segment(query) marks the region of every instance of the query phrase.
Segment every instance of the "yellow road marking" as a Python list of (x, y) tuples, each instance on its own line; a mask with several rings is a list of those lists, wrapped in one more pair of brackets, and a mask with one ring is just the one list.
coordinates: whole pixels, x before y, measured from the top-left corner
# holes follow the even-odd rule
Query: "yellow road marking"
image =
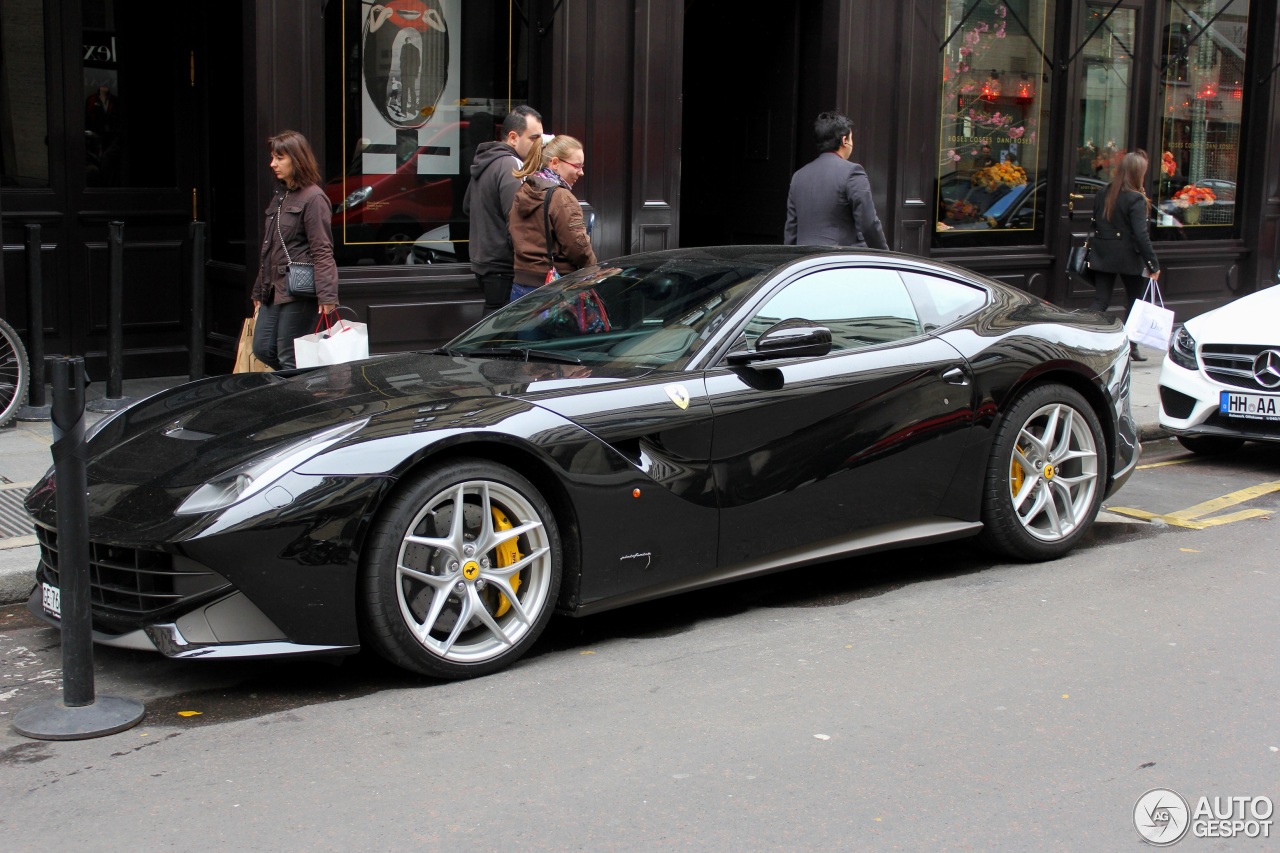
[(1212, 514), (1273, 492), (1280, 491), (1280, 481), (1268, 481), (1193, 506), (1186, 509), (1164, 514), (1128, 507), (1105, 507), (1107, 512), (1148, 521), (1159, 519), (1171, 525), (1197, 530), (1252, 518), (1269, 517), (1272, 512), (1255, 509), (1246, 509), (1218, 516), (1205, 518)]
[(1270, 481), (1246, 488), (1212, 500), (1170, 514), (1171, 516), (1183, 519), (1196, 519), (1212, 513), (1276, 491), (1280, 491), (1280, 481)]
[(1136, 470), (1144, 470), (1174, 465), (1184, 464), (1192, 461), (1196, 458), (1188, 455), (1188, 457), (1145, 464), (1136, 466)]

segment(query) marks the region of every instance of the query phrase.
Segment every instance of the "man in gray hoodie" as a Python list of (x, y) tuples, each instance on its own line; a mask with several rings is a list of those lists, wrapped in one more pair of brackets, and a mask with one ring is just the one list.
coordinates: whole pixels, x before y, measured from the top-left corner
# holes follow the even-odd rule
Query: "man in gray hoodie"
[(485, 316), (508, 302), (513, 276), (513, 249), (508, 227), (508, 215), (520, 181), (512, 173), (520, 168), (533, 143), (543, 132), (541, 115), (529, 105), (520, 105), (508, 114), (503, 123), (501, 140), (478, 145), (470, 171), (471, 179), (463, 200), (463, 212), (470, 218), (470, 237), (469, 250), (471, 267), (484, 296)]

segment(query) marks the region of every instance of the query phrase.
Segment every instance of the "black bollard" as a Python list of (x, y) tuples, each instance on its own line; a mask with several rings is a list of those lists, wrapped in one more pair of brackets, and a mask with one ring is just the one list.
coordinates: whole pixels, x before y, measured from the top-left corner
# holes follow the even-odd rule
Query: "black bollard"
[(27, 404), (20, 409), (16, 417), (22, 421), (41, 421), (50, 419), (50, 407), (47, 401), (44, 348), (42, 249), (41, 225), (29, 223), (26, 227), (27, 236), (25, 249), (28, 290), (27, 320), (28, 340), (26, 344), (30, 373)]
[(124, 224), (121, 220), (108, 223), (109, 275), (108, 342), (107, 350), (108, 362), (108, 374), (105, 397), (88, 403), (88, 410), (98, 413), (114, 412), (132, 405), (135, 400), (123, 397), (122, 390), (123, 359), (122, 328), (123, 300), (123, 234)]
[(84, 373), (82, 357), (51, 356), (53, 454), (56, 495), (58, 566), (58, 589), (45, 589), (45, 597), (57, 601), (62, 632), (63, 672), (63, 700), (39, 703), (16, 714), (13, 723), (15, 731), (28, 737), (46, 740), (77, 740), (112, 734), (129, 728), (141, 721), (146, 709), (136, 700), (117, 697), (95, 697), (93, 665), (87, 486), (84, 434)]
[(204, 346), (205, 328), (205, 223), (198, 221), (191, 222), (189, 230), (191, 249), (191, 331), (189, 354), (189, 379), (193, 381), (204, 377), (205, 350)]

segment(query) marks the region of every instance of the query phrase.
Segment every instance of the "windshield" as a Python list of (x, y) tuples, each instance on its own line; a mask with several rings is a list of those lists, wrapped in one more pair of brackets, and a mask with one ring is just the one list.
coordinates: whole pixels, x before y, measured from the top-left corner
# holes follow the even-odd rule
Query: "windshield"
[(753, 289), (759, 277), (774, 266), (741, 260), (652, 259), (634, 266), (593, 266), (544, 286), (496, 312), (444, 348), (452, 354), (563, 361), (583, 364), (680, 370), (689, 363)]

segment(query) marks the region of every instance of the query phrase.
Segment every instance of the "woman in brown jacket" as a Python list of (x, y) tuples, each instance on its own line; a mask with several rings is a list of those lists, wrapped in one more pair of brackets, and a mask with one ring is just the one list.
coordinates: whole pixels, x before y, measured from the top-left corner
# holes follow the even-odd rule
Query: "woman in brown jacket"
[(516, 193), (509, 216), (509, 226), (514, 252), (514, 281), (511, 297), (513, 301), (545, 283), (552, 265), (560, 275), (595, 264), (596, 260), (578, 200), (572, 193), (572, 186), (584, 172), (584, 151), (580, 141), (565, 135), (535, 140), (521, 168), (512, 173), (523, 181)]
[[(268, 139), (271, 152), (270, 166), (278, 182), (277, 189), (266, 209), (265, 237), (260, 251), (260, 267), (251, 295), (257, 314), (253, 344), (254, 355), (274, 369), (295, 368), (293, 339), (313, 332), (319, 313), (329, 314), (336, 309), (338, 301), (338, 274), (333, 256), (330, 204), (322, 187), (315, 157), (305, 137), (295, 131), (287, 130)], [(289, 295), (286, 284), (286, 266), (290, 261), (314, 264), (315, 297)]]

